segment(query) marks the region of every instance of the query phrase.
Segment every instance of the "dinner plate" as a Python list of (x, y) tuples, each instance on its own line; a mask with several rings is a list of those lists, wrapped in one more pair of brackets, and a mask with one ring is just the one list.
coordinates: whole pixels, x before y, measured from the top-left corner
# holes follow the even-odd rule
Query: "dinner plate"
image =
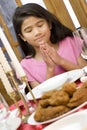
[(18, 109), (17, 107), (16, 109), (15, 109), (11, 111), (9, 111), (9, 117), (17, 117), (21, 114), (20, 113)]
[(9, 117), (6, 122), (7, 124), (8, 126), (9, 124), (10, 130), (15, 130), (19, 127), (21, 123), (21, 119), (18, 117)]
[(20, 126), (21, 122), (21, 119), (17, 117), (13, 117), (9, 116), (6, 120), (5, 122), (6, 122), (5, 124), (2, 120), (0, 123), (0, 130), (18, 130), (16, 129)]
[[(50, 90), (62, 88), (60, 87), (66, 82), (73, 82), (80, 78), (81, 77), (85, 75), (85, 73), (83, 69), (77, 69), (75, 70), (69, 71), (61, 74), (53, 77), (45, 81), (33, 89), (32, 90), (33, 93), (36, 99), (39, 99), (42, 95), (43, 93), (49, 91)], [(30, 92), (26, 95), (28, 99), (29, 100), (33, 100), (33, 98)]]
[(84, 103), (72, 110), (62, 115), (52, 119), (45, 121), (41, 122), (37, 122), (34, 118), (35, 113), (34, 111), (28, 119), (28, 123), (32, 125), (45, 124), (53, 122), (62, 118), (69, 115), (70, 114), (71, 114), (78, 111), (86, 105), (87, 105), (87, 102), (84, 102)]
[(87, 110), (84, 110), (79, 112), (73, 113), (73, 114), (63, 118), (64, 119), (61, 119), (51, 124), (43, 129), (44, 130), (54, 130), (52, 129), (59, 130), (87, 130)]

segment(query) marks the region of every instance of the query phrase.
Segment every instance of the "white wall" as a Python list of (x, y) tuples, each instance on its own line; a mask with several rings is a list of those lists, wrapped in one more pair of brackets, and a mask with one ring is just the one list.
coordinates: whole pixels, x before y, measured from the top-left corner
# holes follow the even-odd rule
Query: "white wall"
[(46, 8), (45, 4), (44, 4), (43, 0), (21, 0), (22, 4), (31, 3), (35, 3), (39, 4), (45, 8)]

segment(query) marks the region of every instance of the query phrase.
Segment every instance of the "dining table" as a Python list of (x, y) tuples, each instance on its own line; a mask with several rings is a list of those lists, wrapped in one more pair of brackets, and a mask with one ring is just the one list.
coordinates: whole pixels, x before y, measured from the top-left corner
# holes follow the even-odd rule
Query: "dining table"
[[(43, 130), (43, 128), (44, 128), (54, 122), (44, 124), (32, 125), (26, 122), (21, 122), (20, 126), (16, 129), (19, 130)], [(25, 114), (25, 109), (22, 101), (20, 99), (18, 102), (20, 108), (23, 114), (24, 112)], [(87, 109), (87, 104), (86, 104), (80, 108), (76, 111), (75, 112), (81, 111)], [(15, 104), (11, 104), (13, 105), (9, 106), (10, 111), (12, 111), (16, 109), (17, 108)], [(33, 101), (28, 101), (28, 105), (29, 103), (31, 107), (31, 105), (34, 106), (35, 104), (35, 102)], [(80, 83), (79, 86), (81, 85)], [(78, 82), (77, 81), (77, 83), (78, 83)], [(32, 114), (32, 113), (31, 112), (31, 114)]]

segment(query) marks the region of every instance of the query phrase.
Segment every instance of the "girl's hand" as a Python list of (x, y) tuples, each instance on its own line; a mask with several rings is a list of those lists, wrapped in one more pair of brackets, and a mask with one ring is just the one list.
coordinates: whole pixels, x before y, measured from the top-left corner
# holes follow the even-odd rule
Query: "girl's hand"
[(50, 47), (49, 49), (45, 44), (40, 44), (40, 50), (42, 55), (45, 62), (49, 68), (54, 68), (55, 66), (55, 64), (51, 58), (50, 59), (49, 51)]
[[(41, 52), (45, 51), (44, 52), (46, 56), (47, 53), (47, 55), (51, 61), (52, 62), (56, 65), (58, 65), (61, 59), (61, 55), (60, 57), (57, 52), (54, 48), (50, 46), (46, 43), (44, 44), (40, 44)], [(47, 58), (47, 60), (48, 60), (48, 59)]]
[(55, 69), (56, 65), (50, 57), (49, 54), (49, 49), (51, 49), (47, 47), (46, 44), (40, 44), (40, 50), (42, 54), (44, 60), (47, 66), (47, 79), (51, 77), (55, 76)]

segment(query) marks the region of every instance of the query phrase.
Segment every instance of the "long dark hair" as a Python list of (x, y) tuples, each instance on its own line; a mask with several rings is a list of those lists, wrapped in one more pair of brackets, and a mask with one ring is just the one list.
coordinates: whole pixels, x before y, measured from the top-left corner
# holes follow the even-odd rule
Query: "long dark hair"
[(57, 16), (55, 16), (47, 10), (39, 5), (34, 3), (30, 3), (26, 4), (21, 6), (22, 7), (17, 7), (14, 13), (13, 18), (13, 24), (16, 35), (19, 43), (21, 47), (24, 52), (25, 56), (29, 56), (28, 55), (32, 57), (34, 57), (36, 53), (36, 52), (33, 46), (28, 43), (23, 41), (20, 37), (19, 34), (23, 34), (21, 32), (21, 28), (22, 24), (25, 19), (26, 18), (30, 16), (33, 16), (45, 19), (46, 21), (52, 25), (51, 34), (51, 35), (50, 39), (53, 44), (54, 44), (62, 40), (68, 36), (72, 37), (73, 36), (72, 31), (72, 30), (62, 24), (56, 17)]

